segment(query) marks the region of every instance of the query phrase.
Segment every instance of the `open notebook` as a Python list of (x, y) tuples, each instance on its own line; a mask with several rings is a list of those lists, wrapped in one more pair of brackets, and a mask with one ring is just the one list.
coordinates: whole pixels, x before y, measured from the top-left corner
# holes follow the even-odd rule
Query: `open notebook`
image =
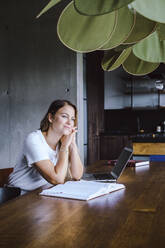
[(126, 187), (122, 184), (114, 183), (106, 183), (91, 181), (79, 180), (81, 181), (69, 181), (63, 184), (60, 184), (52, 187), (48, 189), (43, 190), (40, 194), (41, 195), (58, 197), (75, 199), (82, 200), (89, 200), (96, 197), (107, 194), (114, 191), (125, 188)]

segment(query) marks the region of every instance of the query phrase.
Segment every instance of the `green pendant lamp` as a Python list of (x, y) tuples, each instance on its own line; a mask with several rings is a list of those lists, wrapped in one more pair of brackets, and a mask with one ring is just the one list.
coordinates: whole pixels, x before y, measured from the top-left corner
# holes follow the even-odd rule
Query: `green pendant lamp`
[(128, 48), (122, 51), (116, 51), (112, 49), (113, 50), (107, 51), (106, 51), (101, 64), (103, 69), (103, 70), (107, 71), (111, 71), (116, 69), (126, 60), (130, 53), (132, 49), (131, 47), (129, 48)]
[(133, 47), (133, 52), (135, 55), (136, 56), (141, 59), (148, 62), (158, 63), (165, 62), (165, 40), (160, 41), (157, 31), (156, 31), (143, 40), (139, 42), (135, 45)]
[(131, 52), (129, 56), (127, 58), (122, 65), (124, 70), (130, 74), (134, 75), (139, 76), (145, 75), (154, 71), (158, 67), (160, 63), (153, 63), (144, 61), (138, 58)]
[(136, 13), (136, 17), (135, 24), (132, 31), (129, 36), (124, 42), (124, 44), (133, 44), (140, 41), (141, 40), (145, 38), (149, 35), (156, 30), (156, 24), (155, 22), (148, 19), (141, 15), (137, 12)]
[(121, 8), (121, 7), (126, 6), (130, 3), (134, 1), (132, 0), (74, 0), (74, 4), (75, 8), (80, 14), (93, 16), (97, 15), (101, 15), (109, 13)]
[(162, 23), (165, 23), (165, 1), (163, 0), (137, 0), (133, 2), (132, 1), (131, 5), (134, 9), (142, 15), (151, 20)]
[(109, 41), (102, 47), (101, 46), (101, 50), (108, 50), (118, 46), (125, 41), (132, 31), (133, 27), (134, 27), (135, 23), (136, 16), (134, 12), (130, 11), (128, 7), (123, 7), (116, 11), (117, 13), (117, 23), (114, 31)]
[(57, 24), (57, 31), (59, 38), (64, 45), (73, 50), (79, 52), (85, 53), (94, 51), (98, 49), (104, 45), (110, 38), (114, 30), (116, 23), (116, 12), (109, 13), (105, 15), (97, 16), (85, 16), (80, 14), (75, 10), (74, 6), (73, 1), (68, 4), (61, 14)]

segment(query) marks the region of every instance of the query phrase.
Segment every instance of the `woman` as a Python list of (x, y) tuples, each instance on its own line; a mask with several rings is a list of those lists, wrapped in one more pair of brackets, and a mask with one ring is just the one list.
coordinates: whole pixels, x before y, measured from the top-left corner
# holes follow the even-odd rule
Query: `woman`
[(70, 102), (66, 100), (55, 100), (50, 106), (47, 113), (43, 119), (40, 124), (40, 129), (29, 134), (25, 140), (22, 152), (17, 164), (14, 169), (13, 173), (10, 174), (8, 182), (8, 186), (21, 188), (22, 194), (35, 189), (48, 183), (55, 184), (64, 183), (67, 175), (67, 172), (70, 171), (71, 176), (74, 180), (78, 180), (82, 177), (83, 171), (83, 166), (79, 156), (75, 138), (76, 131), (77, 111), (76, 106)]

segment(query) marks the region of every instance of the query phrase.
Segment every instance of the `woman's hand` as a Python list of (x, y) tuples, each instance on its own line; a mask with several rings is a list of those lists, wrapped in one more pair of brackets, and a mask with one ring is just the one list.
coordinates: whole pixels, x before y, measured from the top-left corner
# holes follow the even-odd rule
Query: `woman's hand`
[(66, 147), (64, 148), (69, 148), (70, 145), (76, 145), (76, 137), (75, 139), (76, 135), (75, 135), (77, 131), (77, 127), (72, 127), (71, 130), (70, 134), (66, 135), (63, 135), (61, 139), (61, 146)]

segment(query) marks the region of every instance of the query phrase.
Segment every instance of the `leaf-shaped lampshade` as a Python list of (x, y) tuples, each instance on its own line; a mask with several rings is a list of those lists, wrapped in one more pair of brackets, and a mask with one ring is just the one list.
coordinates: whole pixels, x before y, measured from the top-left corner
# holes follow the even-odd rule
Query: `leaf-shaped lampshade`
[(133, 46), (133, 44), (122, 44), (114, 48), (115, 51), (119, 51), (119, 52), (124, 50), (125, 49), (126, 49)]
[(119, 45), (125, 41), (131, 32), (134, 26), (135, 22), (135, 13), (129, 10), (127, 6), (122, 8), (121, 8), (115, 12), (119, 13), (117, 15), (117, 23), (114, 31), (109, 41), (102, 47), (100, 48), (103, 50), (108, 50), (118, 46)]
[(114, 50), (113, 49), (105, 52), (101, 65), (102, 65), (103, 70), (107, 71), (111, 71), (119, 67), (125, 60), (129, 55), (132, 49), (131, 47), (129, 48), (128, 48), (122, 51), (118, 51), (118, 52)]
[(114, 29), (116, 21), (116, 12), (109, 13), (105, 15), (97, 16), (85, 16), (80, 14), (75, 10), (74, 6), (73, 1), (68, 4), (61, 14), (57, 24), (57, 31), (59, 38), (63, 43), (65, 45), (71, 49), (75, 51), (82, 52), (90, 52), (98, 49), (106, 43), (109, 39)]
[(156, 31), (149, 36), (143, 40), (134, 45), (133, 49), (133, 53), (139, 58), (145, 61), (156, 63), (165, 62), (165, 41), (160, 41), (158, 35)]
[(137, 13), (138, 12), (142, 15), (148, 18), (157, 22), (164, 23), (165, 23), (165, 13), (164, 15), (165, 9), (165, 1), (163, 0), (137, 0), (130, 4), (136, 9)]
[(157, 32), (160, 40), (165, 40), (165, 24), (159, 23), (157, 25)]
[(51, 0), (44, 8), (37, 16), (38, 19), (42, 14), (44, 14), (46, 12), (55, 5), (61, 1), (62, 0)]
[(138, 76), (145, 75), (154, 71), (158, 67), (160, 63), (153, 63), (144, 61), (138, 58), (131, 52), (129, 56), (127, 58), (122, 65), (125, 71), (129, 73), (130, 74)]
[(82, 14), (87, 15), (100, 15), (108, 13), (118, 9), (122, 7), (127, 5), (133, 1), (133, 0), (97, 0), (74, 0), (74, 3), (76, 10)]
[(131, 33), (128, 38), (124, 41), (124, 44), (132, 44), (138, 42), (143, 39), (147, 37), (149, 35), (154, 31), (155, 31), (156, 27), (156, 23), (153, 21), (148, 19), (141, 15), (137, 12), (136, 13), (136, 17), (135, 24)]

